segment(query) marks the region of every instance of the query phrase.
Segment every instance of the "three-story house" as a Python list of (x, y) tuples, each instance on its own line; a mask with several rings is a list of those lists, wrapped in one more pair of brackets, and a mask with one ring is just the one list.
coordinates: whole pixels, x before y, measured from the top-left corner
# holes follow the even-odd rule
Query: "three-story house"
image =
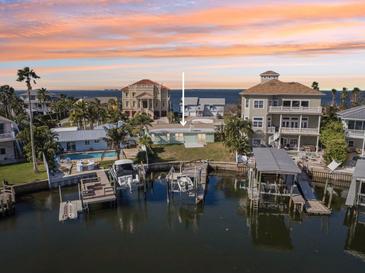
[(320, 126), (322, 110), (321, 103), (321, 92), (296, 82), (284, 82), (279, 80), (279, 74), (272, 71), (268, 71), (261, 74), (261, 83), (241, 92), (241, 98), (242, 118), (251, 121), (254, 132), (252, 139), (252, 146), (269, 145), (276, 147), (297, 150), (306, 149), (318, 151)]
[(169, 88), (148, 79), (144, 79), (123, 88), (122, 91), (122, 108), (124, 112), (128, 114), (129, 117), (133, 117), (136, 113), (141, 112), (147, 113), (152, 118), (157, 119), (162, 117), (166, 117), (169, 110), (170, 105)]

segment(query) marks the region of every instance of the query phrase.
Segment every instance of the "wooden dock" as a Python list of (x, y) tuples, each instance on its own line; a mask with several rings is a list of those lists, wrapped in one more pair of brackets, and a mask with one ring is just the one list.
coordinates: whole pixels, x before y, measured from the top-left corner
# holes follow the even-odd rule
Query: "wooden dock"
[(8, 213), (14, 212), (13, 211), (15, 207), (15, 192), (13, 187), (3, 184), (3, 185), (0, 189), (0, 213), (4, 215)]
[(59, 217), (59, 221), (63, 221), (71, 219), (77, 219), (78, 217), (79, 212), (82, 212), (83, 210), (82, 204), (81, 200), (72, 200), (74, 201), (70, 201), (62, 202), (60, 204)]
[(95, 204), (107, 202), (112, 202), (116, 200), (116, 196), (114, 191), (114, 187), (111, 184), (104, 171), (96, 171), (96, 176), (98, 176), (94, 178), (84, 179), (81, 180), (81, 196), (82, 204), (86, 207), (91, 204)]

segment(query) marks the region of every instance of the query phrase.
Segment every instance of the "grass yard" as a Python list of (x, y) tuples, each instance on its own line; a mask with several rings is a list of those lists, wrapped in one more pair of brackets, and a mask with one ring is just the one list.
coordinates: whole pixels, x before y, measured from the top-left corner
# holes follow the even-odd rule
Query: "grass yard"
[(19, 163), (17, 164), (12, 164), (1, 166), (0, 167), (0, 181), (1, 183), (4, 179), (7, 181), (11, 184), (19, 184), (23, 183), (32, 182), (36, 180), (40, 180), (47, 179), (47, 174), (46, 172), (43, 164), (38, 166), (38, 167), (40, 171), (39, 173), (35, 174), (32, 169), (32, 163)]
[(223, 143), (217, 143), (210, 143), (206, 146), (201, 148), (187, 148), (183, 145), (154, 145), (153, 148), (155, 155), (149, 155), (150, 162), (167, 161), (181, 161), (204, 160), (226, 161), (229, 162), (234, 161), (234, 156), (224, 147)]

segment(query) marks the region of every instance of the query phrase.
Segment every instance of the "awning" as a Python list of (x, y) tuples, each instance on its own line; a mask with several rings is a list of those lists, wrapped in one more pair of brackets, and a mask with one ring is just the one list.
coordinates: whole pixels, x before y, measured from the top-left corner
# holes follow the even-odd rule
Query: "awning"
[(295, 163), (285, 150), (273, 148), (253, 148), (253, 152), (255, 157), (256, 165), (257, 170), (263, 173), (278, 174), (297, 174), (301, 173), (300, 169), (296, 165)]

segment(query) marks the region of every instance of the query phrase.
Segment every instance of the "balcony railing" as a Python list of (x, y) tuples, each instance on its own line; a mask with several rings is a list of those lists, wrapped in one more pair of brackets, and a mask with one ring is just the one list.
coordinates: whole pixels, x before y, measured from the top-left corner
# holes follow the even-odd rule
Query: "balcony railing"
[(15, 136), (14, 132), (4, 132), (6, 133), (1, 133), (0, 136), (0, 140), (9, 139), (15, 139)]
[(365, 134), (365, 130), (357, 130), (347, 129), (346, 132), (346, 136), (352, 138), (362, 138), (360, 139), (364, 138)]
[(319, 134), (318, 128), (294, 128), (282, 127), (281, 129), (281, 133), (286, 134), (306, 134), (315, 135)]
[(275, 106), (270, 106), (269, 108), (269, 112), (274, 113), (308, 113), (321, 114), (322, 112), (322, 107), (293, 107)]
[(275, 133), (276, 129), (274, 126), (269, 127), (267, 129), (267, 133), (271, 134)]

